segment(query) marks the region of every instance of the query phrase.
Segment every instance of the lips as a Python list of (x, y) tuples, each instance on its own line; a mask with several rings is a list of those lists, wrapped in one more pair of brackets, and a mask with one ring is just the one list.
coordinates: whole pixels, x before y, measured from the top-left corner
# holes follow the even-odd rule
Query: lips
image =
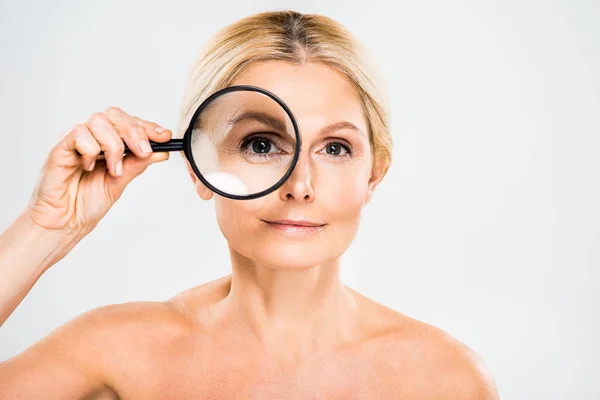
[(325, 224), (320, 224), (307, 221), (295, 220), (278, 220), (274, 221), (264, 221), (271, 224), (286, 225), (290, 226), (307, 227), (320, 227), (324, 225)]
[(290, 235), (298, 237), (300, 236), (303, 237), (307, 235), (314, 234), (322, 230), (326, 224), (322, 224), (316, 223), (310, 221), (298, 220), (280, 220), (268, 221), (262, 220), (265, 222), (272, 228), (280, 232)]

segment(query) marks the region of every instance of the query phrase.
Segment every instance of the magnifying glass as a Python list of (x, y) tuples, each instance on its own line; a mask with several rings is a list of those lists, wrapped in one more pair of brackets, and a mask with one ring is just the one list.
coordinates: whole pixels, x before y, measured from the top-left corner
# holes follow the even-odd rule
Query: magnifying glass
[[(291, 174), (299, 157), (301, 139), (297, 123), (288, 106), (274, 94), (262, 88), (246, 85), (238, 85), (225, 88), (211, 95), (196, 110), (182, 139), (172, 139), (164, 143), (149, 141), (154, 152), (183, 151), (197, 177), (213, 192), (228, 198), (240, 200), (254, 199), (269, 194), (281, 186)], [(132, 154), (131, 150), (125, 146), (125, 154)]]

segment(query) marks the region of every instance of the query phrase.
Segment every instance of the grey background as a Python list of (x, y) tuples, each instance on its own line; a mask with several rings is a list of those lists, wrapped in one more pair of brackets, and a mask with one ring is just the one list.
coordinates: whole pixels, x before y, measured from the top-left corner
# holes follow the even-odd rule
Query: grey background
[[(220, 27), (258, 11), (287, 8), (325, 14), (346, 25), (369, 46), (386, 78), (391, 98), (392, 126), (395, 143), (393, 166), (365, 213), (359, 235), (343, 259), (342, 277), (348, 285), (394, 309), (440, 327), (478, 352), (494, 375), (503, 399), (598, 399), (600, 272), (600, 183), (600, 27), (600, 2), (594, 1), (419, 1), (210, 1), (11, 1), (1, 1), (0, 12), (0, 111), (2, 150), (0, 160), (0, 229), (4, 229), (24, 207), (48, 150), (61, 133), (92, 114), (114, 104), (131, 113), (175, 129), (186, 76), (201, 44)], [(47, 272), (0, 330), (0, 360), (16, 354), (76, 315), (101, 305), (140, 300), (158, 300), (229, 273), (227, 246), (216, 224), (212, 203), (198, 199), (179, 155), (152, 167), (134, 182), (100, 225), (60, 263)]]

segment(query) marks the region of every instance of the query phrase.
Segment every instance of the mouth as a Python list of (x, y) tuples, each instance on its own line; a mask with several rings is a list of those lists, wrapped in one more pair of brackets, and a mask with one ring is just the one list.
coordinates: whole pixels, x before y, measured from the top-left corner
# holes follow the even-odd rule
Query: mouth
[(318, 232), (323, 229), (326, 224), (321, 224), (308, 221), (298, 220), (280, 220), (270, 221), (262, 220), (275, 230), (290, 234), (298, 235), (299, 234), (309, 234)]

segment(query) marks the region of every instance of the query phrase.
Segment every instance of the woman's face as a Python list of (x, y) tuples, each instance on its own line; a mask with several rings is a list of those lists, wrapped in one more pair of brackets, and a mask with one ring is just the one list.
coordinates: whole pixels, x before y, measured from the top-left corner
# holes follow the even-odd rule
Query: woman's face
[[(233, 81), (231, 85), (252, 85), (267, 89), (283, 100), (290, 108), (298, 123), (302, 144), (299, 158), (293, 173), (281, 187), (267, 196), (252, 200), (236, 200), (215, 196), (217, 219), (221, 230), (233, 250), (253, 261), (278, 269), (307, 268), (330, 261), (340, 256), (350, 245), (358, 228), (362, 208), (369, 200), (378, 181), (377, 177), (372, 175), (372, 154), (369, 143), (367, 123), (358, 94), (348, 79), (340, 72), (323, 64), (297, 65), (281, 61), (265, 61), (250, 65)], [(287, 220), (316, 224), (318, 227), (299, 227), (276, 223)], [(195, 178), (198, 193), (205, 199), (212, 197), (210, 192)]]

